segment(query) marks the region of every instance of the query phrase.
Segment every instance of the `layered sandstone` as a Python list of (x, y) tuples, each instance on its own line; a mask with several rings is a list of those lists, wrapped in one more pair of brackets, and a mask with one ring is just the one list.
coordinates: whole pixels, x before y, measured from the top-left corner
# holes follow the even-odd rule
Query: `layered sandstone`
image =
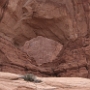
[[(0, 62), (1, 62), (0, 66), (2, 71), (11, 71), (16, 70), (17, 74), (19, 72), (31, 72), (35, 73), (37, 70), (37, 74), (42, 75), (42, 74), (48, 76), (73, 76), (90, 77), (90, 55), (89, 51), (90, 47), (90, 12), (89, 14), (90, 8), (90, 0), (9, 0), (9, 4), (2, 21), (0, 24), (0, 37), (1, 35), (0, 42), (0, 55), (3, 57), (0, 57)], [(27, 54), (27, 50), (21, 50), (21, 46), (22, 48), (26, 42), (32, 39), (38, 37), (36, 36), (41, 36), (58, 41), (63, 48), (60, 51), (56, 59), (56, 56), (47, 63), (43, 64), (39, 67), (32, 58), (31, 59), (28, 52), (28, 56)], [(51, 58), (54, 56), (53, 54), (49, 57)], [(54, 50), (53, 53), (55, 53)], [(6, 64), (10, 63), (9, 64), (9, 65)]]
[(38, 65), (42, 65), (44, 63), (52, 62), (56, 57), (59, 53), (62, 48), (62, 45), (59, 43), (49, 39), (39, 36), (39, 37), (33, 39), (29, 41), (27, 41), (21, 49), (28, 54), (28, 56), (32, 57), (36, 62)]
[(17, 74), (7, 73), (1, 73), (0, 71), (0, 90), (90, 90), (90, 81), (89, 79), (81, 78), (75, 78), (77, 77), (69, 78), (65, 78), (61, 77), (63, 78), (57, 78), (53, 77), (49, 78), (51, 77), (45, 78), (47, 77), (41, 78), (43, 77), (36, 77), (38, 78), (43, 81), (40, 83), (27, 82), (22, 79), (16, 80), (12, 80), (15, 78), (19, 77), (21, 76)]

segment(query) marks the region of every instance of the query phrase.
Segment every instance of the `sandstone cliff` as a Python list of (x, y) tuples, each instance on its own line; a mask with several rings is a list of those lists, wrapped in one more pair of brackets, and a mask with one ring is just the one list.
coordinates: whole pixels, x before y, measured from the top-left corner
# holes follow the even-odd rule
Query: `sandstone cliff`
[[(73, 76), (90, 77), (90, 49), (90, 0), (9, 0), (9, 4), (2, 21), (0, 24), (0, 67), (1, 71), (7, 71), (21, 73), (31, 72), (36, 73), (36, 71), (38, 75), (55, 76)], [(28, 51), (21, 50), (21, 46), (22, 48), (26, 42), (32, 39), (37, 37), (38, 36), (42, 36), (47, 38), (52, 39), (60, 43), (60, 49), (62, 46), (62, 49), (58, 51), (60, 52), (56, 58), (52, 59), (52, 62), (45, 63), (40, 66), (39, 67), (33, 59), (26, 53)]]

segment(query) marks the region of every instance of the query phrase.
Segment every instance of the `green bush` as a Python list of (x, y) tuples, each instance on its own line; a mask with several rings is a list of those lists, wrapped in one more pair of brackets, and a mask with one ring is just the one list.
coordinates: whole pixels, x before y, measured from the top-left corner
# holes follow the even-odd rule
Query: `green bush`
[(26, 74), (28, 75), (24, 75), (23, 78), (25, 81), (29, 81), (34, 82), (36, 78), (35, 75), (31, 74)]
[(43, 82), (40, 80), (36, 79), (35, 75), (32, 74), (28, 74), (21, 77), (22, 78), (26, 81), (28, 81), (38, 83)]

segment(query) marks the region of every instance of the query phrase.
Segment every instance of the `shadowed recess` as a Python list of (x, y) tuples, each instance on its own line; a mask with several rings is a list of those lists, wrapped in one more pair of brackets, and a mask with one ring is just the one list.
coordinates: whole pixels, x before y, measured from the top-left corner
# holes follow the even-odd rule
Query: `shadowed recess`
[(0, 23), (3, 18), (5, 11), (7, 8), (9, 1), (10, 0), (0, 0)]

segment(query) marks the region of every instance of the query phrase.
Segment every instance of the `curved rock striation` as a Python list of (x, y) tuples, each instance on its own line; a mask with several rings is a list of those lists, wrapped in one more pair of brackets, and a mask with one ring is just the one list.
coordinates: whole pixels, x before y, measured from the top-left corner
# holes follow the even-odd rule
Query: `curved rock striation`
[[(90, 0), (43, 0), (9, 0), (9, 4), (3, 19), (1, 23), (0, 24), (0, 34), (2, 40), (2, 38), (6, 38), (5, 39), (3, 44), (1, 39), (0, 43), (0, 54), (2, 57), (0, 58), (1, 60), (2, 61), (7, 63), (7, 61), (10, 62), (12, 61), (17, 64), (16, 65), (22, 62), (24, 66), (29, 67), (33, 67), (33, 63), (31, 66), (32, 61), (33, 62), (28, 56), (25, 62), (22, 61), (24, 60), (22, 59), (17, 59), (19, 58), (23, 58), (22, 54), (20, 54), (24, 52), (19, 49), (26, 43), (25, 42), (27, 41), (38, 36), (41, 36), (49, 38), (59, 42), (63, 47), (61, 51), (59, 53), (57, 57), (54, 61), (38, 66), (34, 63), (36, 69), (37, 66), (37, 72), (48, 76), (74, 76), (90, 77), (90, 55), (89, 51), (90, 47), (90, 12), (89, 14), (90, 8)], [(13, 48), (6, 44), (7, 41), (13, 45)], [(30, 59), (30, 65), (26, 64), (26, 62), (28, 63), (29, 61)], [(30, 69), (32, 68), (28, 68), (31, 70), (29, 71), (34, 71)], [(16, 52), (20, 52), (21, 53), (16, 53)], [(25, 72), (26, 68), (25, 70), (22, 70)], [(17, 50), (18, 48), (18, 51), (15, 50)], [(25, 55), (26, 57), (26, 52)], [(2, 63), (1, 66), (2, 68)], [(9, 61), (8, 59), (9, 57)]]
[(62, 45), (61, 44), (50, 39), (45, 38), (40, 36), (38, 36), (38, 37), (26, 42), (22, 48), (21, 49), (28, 54), (28, 56), (32, 57), (32, 59), (34, 59), (38, 65), (42, 65), (44, 63), (52, 62), (56, 57), (62, 48)]
[(44, 78), (40, 77), (36, 77), (38, 78), (43, 81), (40, 83), (27, 82), (22, 79), (14, 80), (14, 78), (16, 78), (20, 77), (20, 75), (11, 73), (5, 73), (1, 72), (3, 73), (0, 72), (0, 90), (45, 90), (43, 89), (48, 90), (90, 90), (90, 81), (89, 79), (81, 78), (72, 77), (74, 78), (69, 78), (63, 77), (65, 78), (61, 77), (63, 78), (47, 77), (49, 78), (43, 77)]

